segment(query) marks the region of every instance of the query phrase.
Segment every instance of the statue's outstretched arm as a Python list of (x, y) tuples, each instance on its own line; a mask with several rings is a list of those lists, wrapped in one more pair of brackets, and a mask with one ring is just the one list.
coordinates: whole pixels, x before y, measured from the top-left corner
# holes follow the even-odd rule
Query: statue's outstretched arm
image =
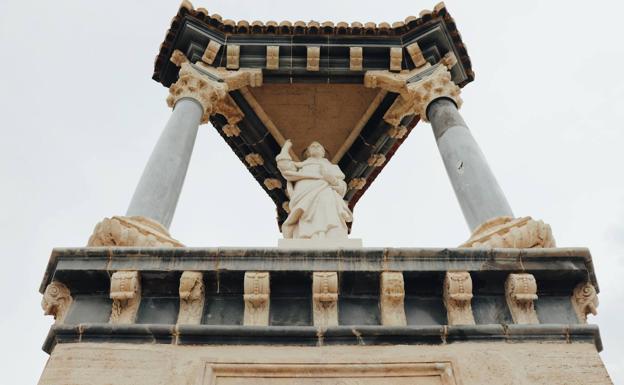
[(278, 168), (282, 174), (286, 171), (296, 171), (297, 169), (290, 155), (290, 150), (292, 146), (292, 141), (289, 139), (284, 143), (280, 152), (276, 157), (276, 162)]

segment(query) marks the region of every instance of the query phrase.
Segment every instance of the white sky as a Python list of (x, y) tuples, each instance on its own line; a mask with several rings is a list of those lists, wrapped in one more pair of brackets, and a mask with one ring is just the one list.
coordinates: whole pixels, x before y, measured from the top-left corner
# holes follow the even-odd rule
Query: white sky
[[(0, 346), (0, 372), (6, 384), (35, 384), (48, 357), (40, 349), (53, 319), (43, 316), (37, 290), (53, 246), (84, 246), (96, 222), (107, 216), (124, 213), (153, 146), (170, 113), (165, 102), (167, 90), (151, 79), (154, 58), (179, 2), (175, 1), (0, 1), (0, 6), (0, 105), (2, 120), (0, 125), (1, 225), (3, 262), (0, 285), (6, 301), (0, 323), (6, 341)], [(456, 20), (476, 71), (476, 80), (464, 89), (462, 113), (487, 157), (517, 216), (531, 215), (551, 224), (559, 246), (582, 246), (591, 248), (601, 289), (599, 316), (590, 320), (599, 324), (605, 348), (602, 356), (615, 382), (624, 382), (624, 333), (621, 328), (624, 294), (622, 252), (624, 244), (624, 183), (618, 159), (624, 144), (624, 85), (618, 68), (624, 60), (621, 26), (624, 8), (621, 2), (542, 1), (498, 2), (448, 0), (446, 5)], [(366, 246), (456, 246), (470, 236), (440, 159), (429, 124), (419, 124), (357, 205), (352, 236), (362, 238)], [(171, 230), (173, 236), (190, 246), (275, 246), (278, 234), (273, 203), (210, 125), (201, 127), (187, 179)], [(396, 21), (435, 5), (434, 1), (263, 1), (205, 0), (194, 5), (236, 20)]]

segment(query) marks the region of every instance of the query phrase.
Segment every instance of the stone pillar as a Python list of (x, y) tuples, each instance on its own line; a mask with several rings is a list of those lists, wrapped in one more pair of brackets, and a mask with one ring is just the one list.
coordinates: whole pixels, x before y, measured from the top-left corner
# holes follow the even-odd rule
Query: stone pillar
[(448, 175), (468, 226), (473, 232), (478, 226), (495, 217), (513, 217), (512, 211), (484, 156), (459, 112), (454, 102), (446, 98), (439, 98), (430, 103), (427, 110), (427, 117), (433, 127), (434, 135)]
[(172, 114), (151, 155), (136, 189), (126, 214), (128, 216), (138, 216), (147, 217), (158, 222), (167, 228), (170, 226), (184, 182), (198, 130), (203, 114), (203, 106), (197, 101), (190, 98), (182, 98), (175, 104)]

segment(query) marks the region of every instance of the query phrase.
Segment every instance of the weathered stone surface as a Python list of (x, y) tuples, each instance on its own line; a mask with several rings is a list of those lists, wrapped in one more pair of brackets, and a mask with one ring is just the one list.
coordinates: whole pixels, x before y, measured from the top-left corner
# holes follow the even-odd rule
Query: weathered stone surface
[(45, 315), (53, 315), (56, 323), (62, 323), (73, 301), (70, 291), (65, 284), (58, 281), (53, 281), (46, 287), (41, 304)]
[(472, 280), (469, 272), (447, 272), (444, 283), (443, 296), (444, 304), (447, 310), (448, 325), (471, 325), (475, 324), (471, 303), (473, 297), (472, 290)]
[(258, 326), (265, 326), (269, 324), (270, 291), (269, 272), (246, 272), (244, 278), (244, 299), (245, 305), (243, 325)]
[(381, 322), (383, 326), (403, 326), (407, 325), (404, 303), (405, 294), (403, 274), (402, 272), (382, 272), (380, 282), (380, 300)]
[(169, 233), (166, 228), (155, 221), (145, 217), (135, 216), (129, 217), (115, 216), (111, 218), (106, 218), (97, 224), (93, 232), (88, 241), (87, 247), (113, 246), (160, 247), (182, 247), (183, 245), (178, 241), (170, 237)]
[(336, 272), (313, 272), (313, 320), (314, 326), (325, 327), (338, 325), (338, 276)]
[(539, 323), (533, 302), (538, 299), (537, 292), (537, 284), (535, 278), (532, 274), (510, 274), (506, 280), (505, 287), (506, 301), (515, 324), (537, 324)]
[(476, 229), (470, 239), (459, 247), (479, 247), (502, 248), (554, 248), (556, 245), (550, 226), (539, 220), (534, 220), (530, 217), (515, 218), (509, 217), (498, 217), (487, 221)]
[(184, 271), (180, 279), (179, 293), (180, 301), (180, 305), (177, 323), (180, 324), (200, 324), (203, 312), (205, 297), (205, 292), (203, 280), (203, 276), (202, 272)]
[[(531, 343), (511, 344), (503, 342), (486, 343), (455, 343), (447, 345), (351, 346), (290, 347), (268, 346), (182, 346), (143, 344), (62, 344), (55, 347), (38, 385), (109, 385), (186, 384), (190, 385), (295, 383), (300, 384), (389, 384), (414, 383), (428, 385), (437, 384), (490, 385), (557, 385), (585, 384), (608, 385), (612, 383), (593, 345), (588, 343)], [(301, 370), (292, 370), (298, 366)]]
[(599, 303), (596, 289), (590, 282), (583, 282), (575, 287), (571, 300), (576, 314), (580, 322), (587, 323), (587, 314), (597, 315), (597, 308)]
[(109, 322), (115, 324), (130, 324), (135, 322), (141, 299), (141, 286), (140, 275), (138, 271), (118, 271), (113, 274), (111, 278), (110, 297), (113, 300), (112, 309)]

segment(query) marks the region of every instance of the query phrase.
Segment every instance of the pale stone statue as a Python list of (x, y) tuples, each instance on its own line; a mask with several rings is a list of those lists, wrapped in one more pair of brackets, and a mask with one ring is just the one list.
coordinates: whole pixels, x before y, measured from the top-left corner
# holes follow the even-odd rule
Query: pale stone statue
[(292, 141), (287, 140), (276, 158), (277, 166), (287, 183), (287, 194), (290, 199), (289, 207), (290, 212), (282, 227), (283, 238), (318, 239), (346, 239), (348, 231), (346, 222), (352, 222), (352, 213), (343, 199), (348, 187), (344, 180), (345, 176), (338, 166), (325, 159), (325, 148), (319, 142), (312, 142), (304, 152), (305, 161), (295, 163), (289, 153), (292, 146)]

